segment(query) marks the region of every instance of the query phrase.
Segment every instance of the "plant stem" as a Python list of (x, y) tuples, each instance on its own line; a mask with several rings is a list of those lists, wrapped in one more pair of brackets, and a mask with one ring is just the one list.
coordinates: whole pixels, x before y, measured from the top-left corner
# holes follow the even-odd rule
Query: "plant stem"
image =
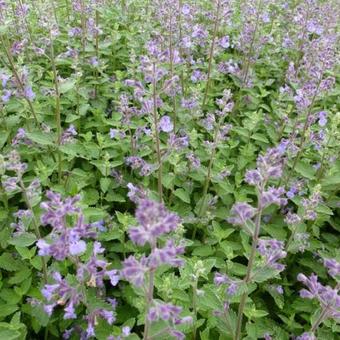
[[(170, 64), (170, 75), (171, 79), (173, 78), (174, 74), (174, 64), (173, 60), (174, 56), (173, 49), (173, 41), (172, 22), (172, 11), (170, 14), (170, 20), (169, 25), (170, 23), (169, 40), (169, 44)], [(176, 106), (176, 99), (175, 95), (172, 99), (173, 109), (173, 116), (174, 132), (176, 132), (176, 123), (177, 119)]]
[[(39, 239), (41, 238), (40, 230), (39, 229), (39, 225), (37, 221), (37, 219), (34, 213), (32, 204), (31, 203), (27, 194), (27, 191), (22, 179), (20, 177), (19, 184), (22, 191), (25, 203), (28, 209), (31, 211), (32, 215), (32, 220), (36, 237)], [(44, 257), (41, 257), (42, 261), (42, 265), (44, 281), (45, 285), (47, 282), (47, 277), (48, 279), (47, 272), (47, 267), (46, 262)]]
[[(246, 275), (243, 281), (247, 285), (250, 281), (257, 249), (258, 243), (258, 238), (260, 233), (261, 221), (262, 211), (263, 209), (261, 204), (262, 198), (262, 193), (264, 189), (265, 183), (263, 183), (259, 189), (258, 196), (258, 202), (257, 213), (255, 223), (255, 231), (253, 236), (251, 252), (248, 261), (247, 270)], [(242, 294), (239, 306), (236, 330), (234, 340), (241, 340), (241, 335), (243, 316), (244, 309), (246, 301), (248, 297), (248, 291)]]
[(84, 0), (81, 0), (81, 19), (82, 35), (81, 42), (82, 44), (83, 60), (85, 59), (86, 40), (86, 22), (85, 11), (85, 7)]
[(193, 283), (192, 288), (193, 293), (192, 298), (193, 319), (193, 340), (196, 340), (196, 334), (197, 328), (196, 330), (197, 316), (197, 283), (198, 285), (197, 278), (196, 278)]
[[(203, 189), (201, 201), (198, 212), (198, 217), (202, 217), (204, 213), (204, 209), (206, 205), (206, 199), (208, 192), (211, 180), (211, 176), (213, 163), (215, 159), (217, 148), (218, 139), (218, 135), (223, 118), (221, 117), (218, 123), (215, 128), (214, 136), (213, 141), (213, 148), (210, 155), (207, 173)], [(196, 236), (197, 228), (197, 224), (195, 224), (192, 236), (192, 240), (194, 240)]]
[[(312, 111), (313, 105), (317, 96), (318, 92), (321, 82), (322, 78), (320, 78), (317, 87), (315, 91), (308, 110), (305, 120), (299, 145), (298, 146), (298, 152), (293, 162), (293, 164), (290, 170), (286, 180), (285, 182), (288, 183), (295, 168), (302, 154), (305, 141), (306, 137), (305, 135), (309, 124), (309, 119), (312, 113)], [(296, 123), (295, 126), (297, 125)]]
[[(96, 57), (99, 62), (99, 36), (97, 28), (98, 28), (99, 22), (99, 12), (97, 8), (96, 7), (95, 14), (96, 30), (95, 39), (95, 43)], [(95, 73), (95, 82), (96, 80), (95, 87), (95, 98), (97, 97), (98, 89), (98, 71), (96, 68)]]
[[(148, 318), (148, 314), (150, 307), (152, 303), (154, 291), (154, 282), (155, 270), (151, 269), (149, 273), (149, 278), (148, 287), (146, 292), (145, 301), (146, 306), (145, 307), (145, 320), (144, 325), (143, 340), (150, 340), (149, 337), (149, 333), (151, 324)], [(156, 244), (154, 243), (151, 248), (151, 252), (156, 248)]]
[(328, 139), (324, 148), (321, 161), (320, 163), (320, 167), (317, 174), (317, 181), (319, 182), (322, 177), (324, 170), (323, 168), (327, 152), (328, 148), (329, 145), (332, 138), (332, 134), (330, 131)]
[(163, 198), (162, 177), (162, 170), (163, 170), (161, 153), (160, 146), (160, 141), (158, 127), (158, 121), (157, 102), (156, 81), (156, 65), (154, 61), (153, 66), (153, 113), (155, 140), (157, 157), (158, 165), (158, 193), (160, 202), (162, 202)]
[(0, 39), (2, 44), (11, 69), (13, 74), (20, 89), (24, 98), (28, 104), (29, 107), (35, 121), (38, 126), (38, 120), (33, 106), (31, 101), (25, 96), (25, 90), (24, 86), (16, 69), (13, 58), (2, 36), (0, 36)]
[[(310, 332), (314, 334), (321, 323), (328, 317), (327, 313), (329, 312), (330, 304), (326, 304), (328, 305), (324, 306), (318, 318), (313, 324), (311, 328)], [(335, 290), (339, 290), (340, 288), (340, 283), (337, 283), (336, 287), (335, 285)]]
[(216, 9), (214, 27), (212, 40), (210, 48), (209, 57), (208, 71), (207, 78), (206, 86), (203, 100), (202, 105), (202, 110), (205, 107), (209, 90), (210, 81), (212, 68), (212, 64), (214, 56), (214, 52), (217, 34), (219, 26), (219, 20), (220, 0), (217, 0), (217, 4)]
[[(183, 52), (181, 42), (182, 44), (182, 39), (183, 35), (182, 30), (182, 7), (183, 5), (182, 0), (179, 0), (178, 7), (178, 16), (179, 34), (179, 43), (180, 41), (179, 50), (180, 58), (182, 61), (183, 57)], [(181, 81), (181, 87), (182, 93), (184, 96), (185, 92), (184, 75), (184, 72), (182, 68), (180, 77)]]
[(262, 0), (259, 0), (257, 8), (256, 19), (255, 27), (251, 42), (248, 53), (247, 58), (246, 68), (244, 74), (243, 81), (242, 79), (242, 84), (246, 84), (247, 79), (250, 66), (250, 61), (251, 55), (253, 51), (253, 47), (255, 42), (256, 35), (259, 22), (260, 12), (262, 4)]
[[(52, 67), (53, 73), (53, 78), (55, 90), (55, 115), (57, 130), (57, 145), (59, 149), (61, 142), (61, 122), (60, 101), (60, 95), (58, 82), (57, 71), (55, 61), (54, 46), (54, 42), (52, 38), (52, 35), (50, 33), (50, 47), (51, 59), (50, 59)], [(62, 175), (62, 161), (61, 152), (58, 148), (58, 180), (59, 184), (61, 183)]]

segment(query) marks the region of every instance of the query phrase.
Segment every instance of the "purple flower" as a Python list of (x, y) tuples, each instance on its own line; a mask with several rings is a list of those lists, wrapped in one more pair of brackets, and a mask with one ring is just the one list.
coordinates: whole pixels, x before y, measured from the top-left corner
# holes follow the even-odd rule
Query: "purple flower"
[(30, 86), (26, 86), (28, 87), (25, 87), (24, 91), (24, 95), (29, 101), (33, 101), (36, 95), (35, 94)]
[(189, 137), (187, 136), (177, 137), (174, 133), (170, 133), (168, 141), (169, 147), (171, 149), (175, 150), (179, 150), (185, 148), (189, 146)]
[(131, 201), (137, 204), (140, 200), (146, 199), (146, 193), (144, 189), (134, 185), (132, 183), (128, 183), (127, 186), (128, 190), (129, 190), (127, 195)]
[(149, 269), (147, 266), (147, 259), (144, 257), (142, 257), (139, 262), (135, 257), (131, 255), (126, 259), (123, 262), (123, 267), (121, 271), (121, 274), (124, 278), (137, 287), (141, 287), (144, 283), (145, 274)]
[(288, 212), (284, 220), (288, 225), (295, 225), (300, 223), (301, 222), (301, 218), (296, 214), (294, 214), (290, 212)]
[(149, 320), (154, 322), (160, 320), (160, 319), (164, 321), (171, 321), (175, 322), (175, 320), (179, 318), (179, 314), (181, 313), (182, 309), (181, 307), (173, 305), (169, 303), (162, 303), (156, 302), (154, 306), (149, 309), (148, 318)]
[(261, 199), (261, 205), (263, 208), (268, 206), (272, 204), (275, 204), (279, 206), (283, 206), (287, 204), (287, 200), (285, 199), (280, 196), (284, 195), (285, 191), (283, 187), (275, 188), (271, 187), (266, 191), (262, 192)]
[(64, 309), (65, 313), (64, 315), (64, 319), (75, 319), (77, 317), (75, 313), (75, 310), (74, 305), (71, 301)]
[(7, 193), (11, 193), (19, 189), (19, 187), (17, 184), (19, 180), (18, 177), (13, 177), (3, 176), (2, 179), (2, 184), (4, 189)]
[(328, 270), (329, 275), (330, 275), (334, 278), (339, 275), (340, 275), (340, 263), (338, 262), (334, 259), (324, 259), (324, 265)]
[(127, 326), (124, 326), (122, 329), (122, 336), (125, 337), (129, 336), (131, 332), (131, 328)]
[(120, 275), (119, 275), (117, 270), (109, 270), (111, 271), (106, 271), (106, 275), (109, 277), (111, 285), (114, 286), (116, 286), (118, 283), (120, 279)]
[(78, 240), (74, 242), (72, 242), (70, 243), (69, 248), (70, 255), (78, 255), (84, 253), (86, 250), (86, 243), (82, 240)]
[(146, 176), (150, 175), (153, 170), (153, 167), (142, 159), (141, 157), (135, 156), (129, 156), (131, 157), (126, 157), (125, 160), (126, 164), (129, 166), (133, 169), (139, 169), (139, 174), (142, 176)]
[(259, 171), (255, 170), (248, 170), (245, 175), (245, 182), (251, 185), (255, 185), (259, 186), (263, 180), (263, 179)]
[(214, 281), (215, 285), (219, 286), (223, 284), (229, 285), (227, 286), (226, 293), (227, 295), (232, 296), (236, 294), (239, 287), (239, 282), (235, 281), (234, 281), (224, 274), (219, 274), (221, 273), (216, 272), (214, 277)]
[(324, 127), (327, 123), (327, 112), (323, 111), (322, 111), (320, 112), (319, 112), (318, 116), (319, 120), (318, 124), (320, 125), (318, 126)]
[(323, 308), (327, 307), (329, 311), (328, 316), (335, 318), (340, 318), (339, 306), (340, 308), (340, 301), (339, 290), (336, 286), (335, 290), (331, 287), (322, 285), (318, 280), (318, 278), (313, 272), (309, 278), (304, 275), (305, 274), (300, 273), (297, 277), (298, 281), (302, 282), (307, 288), (300, 290), (300, 296), (303, 298), (313, 299), (317, 299)]
[(1, 98), (4, 103), (7, 103), (9, 100), (12, 94), (13, 93), (9, 90), (5, 89), (4, 91), (3, 89), (3, 96), (2, 94)]
[(172, 131), (174, 127), (169, 116), (166, 115), (162, 117), (161, 118), (159, 122), (159, 126), (162, 131), (168, 133)]
[(116, 137), (118, 133), (119, 132), (115, 129), (110, 128), (109, 135), (111, 139), (112, 139)]
[(91, 65), (95, 67), (97, 67), (99, 64), (98, 58), (94, 56), (95, 57), (91, 57), (89, 62), (90, 64)]
[(296, 340), (315, 340), (317, 339), (314, 334), (309, 332), (306, 332), (304, 333), (300, 336), (297, 337)]
[(219, 42), (220, 46), (225, 49), (229, 48), (230, 46), (230, 41), (229, 36), (225, 36), (223, 37), (219, 40)]
[(228, 222), (234, 225), (238, 225), (242, 226), (243, 225), (255, 215), (256, 211), (256, 209), (244, 202), (240, 202), (234, 204), (231, 210), (231, 217), (227, 218)]
[(133, 227), (129, 229), (129, 235), (131, 240), (135, 243), (139, 245), (143, 245), (146, 243), (155, 244), (156, 238), (163, 234), (168, 233), (176, 229), (180, 221), (179, 217), (177, 215), (166, 210), (165, 206), (163, 204), (149, 200), (145, 199), (140, 201), (139, 202), (138, 207), (136, 211), (136, 218), (139, 224), (139, 227)]
[(77, 132), (73, 124), (71, 124), (62, 134), (61, 139), (61, 143), (62, 145), (73, 142), (74, 140), (74, 138), (77, 134)]
[(190, 164), (190, 165), (193, 169), (197, 169), (199, 168), (201, 164), (200, 159), (195, 156), (193, 152), (189, 152), (191, 153), (186, 154), (186, 158), (187, 158)]
[(214, 281), (215, 285), (220, 286), (218, 285), (227, 284), (229, 282), (229, 278), (224, 274), (220, 274), (219, 272), (216, 272), (214, 277)]
[(148, 266), (151, 268), (156, 268), (161, 265), (163, 264), (167, 264), (174, 267), (182, 266), (185, 262), (183, 260), (178, 258), (177, 256), (184, 253), (185, 247), (180, 245), (181, 246), (175, 246), (173, 240), (168, 240), (166, 244), (163, 248), (155, 248), (151, 253), (148, 258)]
[(52, 191), (47, 191), (46, 195), (49, 201), (40, 203), (41, 208), (46, 211), (41, 215), (41, 223), (44, 225), (50, 225), (55, 228), (59, 229), (63, 229), (64, 227), (65, 216), (70, 215), (76, 214), (80, 213), (80, 209), (75, 205), (80, 199), (79, 195), (72, 197), (67, 198), (63, 202), (61, 195)]
[(278, 293), (281, 295), (284, 294), (284, 291), (281, 285), (277, 285), (276, 284), (275, 289), (277, 292)]
[(266, 265), (280, 271), (284, 270), (285, 266), (277, 262), (281, 259), (284, 258), (288, 255), (287, 254), (284, 250), (284, 243), (275, 239), (271, 239), (267, 240), (260, 239), (258, 243), (258, 250), (260, 254), (264, 257), (266, 261)]

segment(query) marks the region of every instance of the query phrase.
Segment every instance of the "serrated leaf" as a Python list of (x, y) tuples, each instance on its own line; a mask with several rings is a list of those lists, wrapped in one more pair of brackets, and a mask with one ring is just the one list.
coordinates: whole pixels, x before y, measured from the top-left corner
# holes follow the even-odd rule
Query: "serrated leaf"
[(13, 258), (11, 254), (7, 253), (3, 253), (0, 257), (0, 268), (9, 271), (15, 271), (19, 269), (20, 268), (17, 261)]
[(179, 188), (174, 191), (174, 195), (179, 198), (184, 202), (189, 204), (190, 202), (190, 196), (184, 189), (180, 188)]
[(5, 304), (6, 305), (2, 304), (0, 306), (0, 318), (3, 318), (7, 316), (12, 314), (18, 310), (18, 306), (17, 305)]
[(33, 142), (37, 143), (37, 144), (49, 146), (55, 145), (54, 133), (46, 133), (40, 132), (36, 131), (38, 132), (27, 132), (26, 134), (27, 138)]
[(296, 172), (297, 172), (306, 178), (310, 179), (314, 179), (315, 174), (316, 170), (309, 164), (305, 162), (301, 161), (297, 163), (295, 168)]
[(12, 238), (12, 239), (8, 241), (8, 243), (19, 247), (26, 247), (32, 245), (36, 240), (36, 236), (32, 233), (25, 232), (21, 234)]
[(63, 94), (69, 91), (75, 87), (76, 81), (75, 79), (66, 79), (68, 80), (59, 83), (59, 91), (62, 95)]

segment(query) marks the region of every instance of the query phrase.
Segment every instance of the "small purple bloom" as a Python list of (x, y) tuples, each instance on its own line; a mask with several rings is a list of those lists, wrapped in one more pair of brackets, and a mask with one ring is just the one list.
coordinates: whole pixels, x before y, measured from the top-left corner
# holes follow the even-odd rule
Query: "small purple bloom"
[(139, 261), (132, 255), (123, 261), (123, 267), (121, 271), (121, 275), (127, 280), (134, 285), (138, 287), (140, 287), (143, 285), (144, 281), (145, 273), (150, 269), (146, 266), (147, 260), (145, 257), (142, 257), (140, 261)]
[(225, 49), (228, 49), (230, 46), (230, 41), (229, 36), (225, 36), (221, 38), (219, 42), (220, 46)]
[(323, 111), (319, 112), (318, 116), (319, 120), (318, 122), (319, 126), (324, 127), (327, 123), (327, 112)]
[(240, 203), (235, 203), (231, 209), (231, 217), (227, 218), (228, 222), (234, 225), (243, 225), (255, 215), (256, 211), (256, 209), (244, 202), (238, 202)]
[(162, 117), (161, 118), (159, 122), (159, 126), (162, 131), (168, 133), (172, 131), (174, 127), (172, 122), (169, 116), (166, 115)]
[(33, 101), (36, 96), (32, 89), (32, 87), (28, 86), (27, 86), (24, 91), (24, 95), (29, 101)]

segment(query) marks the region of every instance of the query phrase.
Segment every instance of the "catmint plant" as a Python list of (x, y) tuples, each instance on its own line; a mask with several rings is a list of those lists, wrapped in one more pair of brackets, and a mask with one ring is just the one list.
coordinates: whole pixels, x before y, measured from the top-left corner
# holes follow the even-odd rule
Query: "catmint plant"
[[(247, 273), (243, 281), (248, 285), (252, 280), (256, 281), (256, 277), (261, 271), (261, 267), (256, 269), (255, 262), (257, 251), (265, 258), (264, 268), (272, 268), (275, 275), (284, 269), (284, 266), (277, 261), (285, 257), (286, 253), (283, 249), (284, 246), (282, 242), (275, 240), (264, 240), (260, 239), (262, 213), (265, 208), (272, 204), (280, 206), (286, 205), (287, 201), (283, 196), (286, 191), (282, 188), (268, 187), (268, 182), (272, 179), (278, 179), (282, 174), (283, 155), (278, 148), (273, 148), (268, 150), (266, 154), (258, 157), (256, 170), (248, 170), (245, 176), (245, 181), (249, 184), (255, 186), (257, 193), (257, 208), (254, 208), (250, 205), (246, 203), (235, 203), (231, 211), (231, 217), (228, 218), (229, 223), (241, 226), (246, 233), (252, 238), (251, 252), (248, 259)], [(240, 339), (242, 326), (243, 314), (248, 292), (242, 294), (239, 306), (237, 324), (235, 334), (235, 339)], [(253, 222), (252, 218), (255, 218), (255, 222)]]
[(340, 272), (340, 264), (334, 259), (325, 259), (324, 264), (329, 274), (337, 283), (334, 288), (328, 285), (324, 285), (318, 280), (318, 276), (313, 273), (308, 277), (302, 273), (298, 274), (297, 278), (306, 288), (300, 289), (300, 297), (308, 299), (316, 299), (320, 305), (317, 315), (314, 318), (310, 331), (300, 336), (299, 339), (305, 339), (308, 335), (310, 339), (316, 338), (316, 332), (319, 327), (326, 319), (331, 318), (338, 319), (340, 315), (340, 297), (338, 293), (339, 291), (340, 285), (338, 281)]
[(141, 290), (145, 297), (144, 311), (145, 315), (143, 339), (152, 339), (155, 335), (150, 335), (152, 323), (159, 320), (166, 321), (166, 326), (158, 333), (159, 337), (163, 334), (169, 334), (178, 339), (184, 339), (184, 335), (175, 326), (189, 321), (189, 319), (180, 317), (182, 308), (169, 303), (163, 302), (155, 298), (155, 291), (154, 282), (157, 269), (162, 265), (167, 265), (171, 267), (177, 267), (183, 265), (183, 260), (178, 256), (184, 253), (184, 245), (180, 243), (177, 246), (175, 241), (169, 238), (164, 245), (160, 248), (161, 241), (165, 235), (176, 230), (180, 221), (179, 217), (175, 214), (167, 211), (163, 204), (152, 201), (148, 199), (142, 199), (137, 202), (136, 218), (139, 226), (129, 228), (129, 236), (132, 242), (138, 245), (142, 246), (146, 244), (150, 245), (150, 252), (148, 256), (144, 255), (138, 259), (136, 256), (130, 255), (123, 263), (123, 267), (121, 271), (121, 276), (133, 285)]

